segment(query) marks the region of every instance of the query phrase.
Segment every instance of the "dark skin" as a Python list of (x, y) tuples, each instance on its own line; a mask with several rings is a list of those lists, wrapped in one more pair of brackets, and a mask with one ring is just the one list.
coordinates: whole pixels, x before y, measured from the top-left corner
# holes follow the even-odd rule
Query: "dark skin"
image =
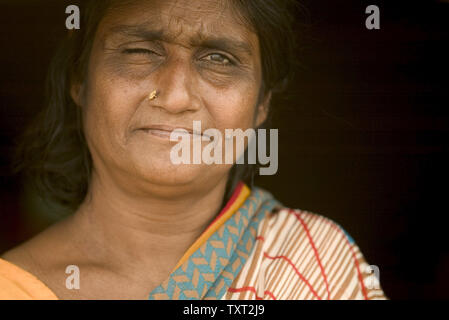
[[(257, 35), (238, 20), (234, 12), (215, 0), (188, 1), (161, 0), (157, 1), (136, 1), (125, 7), (109, 11), (99, 25), (90, 58), (88, 74), (84, 81), (73, 82), (71, 93), (74, 100), (82, 110), (86, 138), (93, 158), (94, 170), (86, 199), (74, 215), (56, 224), (30, 240), (1, 256), (35, 275), (61, 299), (147, 299), (149, 292), (166, 279), (184, 253), (210, 223), (220, 210), (231, 165), (173, 165), (169, 159), (169, 152), (173, 144), (166, 137), (149, 134), (139, 129), (147, 125), (160, 124), (191, 128), (193, 120), (201, 120), (203, 128), (231, 129), (240, 128), (244, 130), (257, 127), (265, 120), (270, 95), (260, 103), (258, 98), (262, 80), (261, 62)], [(69, 264), (80, 268), (81, 290), (69, 290), (64, 286), (68, 275), (64, 272)], [(146, 98), (153, 89), (162, 90), (157, 99), (151, 101)]]

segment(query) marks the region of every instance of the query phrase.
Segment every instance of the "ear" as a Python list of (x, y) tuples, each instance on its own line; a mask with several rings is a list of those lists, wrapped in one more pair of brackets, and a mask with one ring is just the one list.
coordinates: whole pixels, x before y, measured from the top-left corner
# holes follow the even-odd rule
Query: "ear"
[(263, 124), (266, 121), (271, 101), (272, 93), (270, 90), (265, 96), (261, 102), (257, 107), (256, 113), (255, 126), (256, 128)]
[(82, 105), (82, 98), (84, 90), (84, 86), (81, 82), (77, 81), (72, 81), (71, 84), (70, 90), (70, 94), (73, 100), (77, 106), (81, 107)]

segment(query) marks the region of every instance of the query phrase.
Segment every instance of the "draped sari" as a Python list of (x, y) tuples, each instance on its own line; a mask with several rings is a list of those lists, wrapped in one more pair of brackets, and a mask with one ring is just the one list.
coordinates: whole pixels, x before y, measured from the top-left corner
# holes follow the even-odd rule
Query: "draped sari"
[[(268, 192), (256, 187), (250, 190), (242, 181), (236, 188), (227, 204), (196, 241), (192, 244), (166, 279), (149, 293), (148, 298), (152, 300), (169, 299), (240, 299), (305, 300), (388, 299), (380, 286), (379, 278), (372, 273), (377, 268), (368, 264), (351, 236), (337, 223), (316, 213), (286, 208)], [(53, 292), (34, 276), (7, 261), (0, 259), (0, 299), (58, 299)]]
[(286, 208), (267, 191), (255, 187), (251, 192), (246, 185), (240, 183), (224, 209), (186, 253), (167, 279), (150, 293), (149, 299), (312, 299), (320, 300), (325, 299), (387, 299), (380, 286), (379, 279), (372, 273), (376, 267), (368, 265), (360, 250), (350, 235), (334, 221), (314, 213)]

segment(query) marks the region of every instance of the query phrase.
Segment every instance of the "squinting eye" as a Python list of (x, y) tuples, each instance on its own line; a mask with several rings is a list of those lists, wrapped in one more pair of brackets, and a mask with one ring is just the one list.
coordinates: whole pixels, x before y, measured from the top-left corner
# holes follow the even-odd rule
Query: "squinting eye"
[(222, 54), (215, 53), (207, 56), (206, 59), (212, 61), (212, 62), (224, 65), (231, 65), (233, 64), (231, 60)]
[(126, 49), (122, 52), (129, 54), (145, 54), (147, 55), (156, 54), (155, 52), (147, 49), (139, 48), (129, 48), (131, 49)]

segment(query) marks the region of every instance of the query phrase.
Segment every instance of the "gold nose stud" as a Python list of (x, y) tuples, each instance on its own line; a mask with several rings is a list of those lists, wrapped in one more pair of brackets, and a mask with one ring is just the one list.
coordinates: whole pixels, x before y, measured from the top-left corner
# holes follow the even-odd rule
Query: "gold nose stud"
[(155, 90), (151, 92), (148, 98), (150, 101), (151, 101), (157, 98), (158, 92), (159, 91)]

